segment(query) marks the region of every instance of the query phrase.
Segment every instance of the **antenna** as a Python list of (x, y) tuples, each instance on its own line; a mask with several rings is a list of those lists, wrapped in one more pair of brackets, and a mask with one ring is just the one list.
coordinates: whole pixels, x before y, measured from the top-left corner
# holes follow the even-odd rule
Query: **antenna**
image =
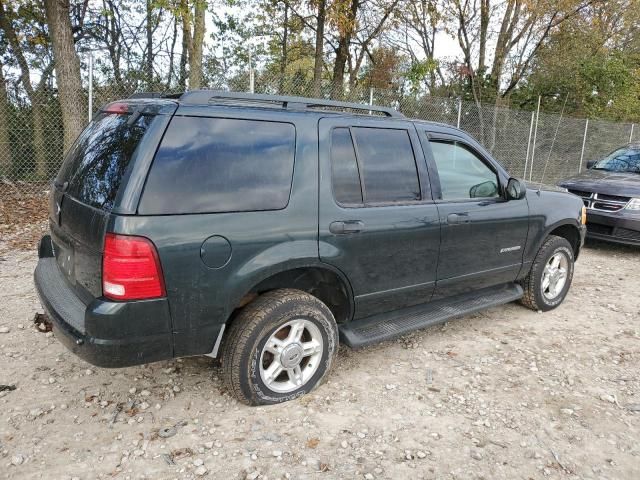
[(539, 183), (538, 191), (540, 191), (546, 172), (547, 168), (557, 136), (559, 129), (560, 124), (562, 120), (568, 98), (569, 93), (567, 92), (561, 113), (558, 122), (549, 152), (548, 157), (545, 164), (542, 177)]

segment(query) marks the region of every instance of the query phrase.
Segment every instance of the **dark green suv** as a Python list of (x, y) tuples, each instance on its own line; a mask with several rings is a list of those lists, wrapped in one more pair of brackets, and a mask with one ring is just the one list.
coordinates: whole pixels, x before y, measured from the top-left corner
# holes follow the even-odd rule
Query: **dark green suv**
[(302, 395), (320, 383), (330, 369), (340, 341), (353, 348), (368, 345), (490, 306), (518, 300), (533, 309), (548, 310), (560, 305), (567, 293), (585, 233), (583, 201), (559, 190), (530, 189), (512, 177), (469, 135), (449, 126), (407, 119), (393, 109), (305, 98), (195, 91), (172, 97), (141, 96), (109, 104), (90, 123), (68, 153), (52, 189), (50, 200), (50, 234), (41, 239), (35, 283), (43, 305), (53, 322), (55, 336), (79, 356), (98, 366), (120, 367), (191, 355), (220, 356), (225, 380), (238, 399), (251, 404), (274, 404)]

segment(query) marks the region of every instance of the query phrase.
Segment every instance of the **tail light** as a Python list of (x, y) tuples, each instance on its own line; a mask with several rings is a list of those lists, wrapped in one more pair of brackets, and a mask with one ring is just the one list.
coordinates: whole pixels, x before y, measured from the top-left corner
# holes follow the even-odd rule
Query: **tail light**
[(158, 298), (166, 295), (161, 266), (155, 246), (148, 238), (107, 233), (104, 244), (102, 282), (104, 297), (114, 300), (136, 300)]

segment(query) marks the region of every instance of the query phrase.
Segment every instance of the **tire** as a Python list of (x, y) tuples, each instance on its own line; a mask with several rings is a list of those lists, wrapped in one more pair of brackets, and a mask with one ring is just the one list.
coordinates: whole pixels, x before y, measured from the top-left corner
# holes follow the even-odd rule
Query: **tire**
[(266, 405), (279, 403), (296, 398), (309, 392), (322, 382), (330, 370), (338, 349), (338, 334), (336, 322), (329, 308), (317, 298), (302, 291), (291, 289), (282, 289), (265, 293), (244, 308), (232, 322), (222, 348), (222, 377), (230, 392), (240, 401), (249, 405)]
[[(551, 235), (544, 242), (539, 251), (528, 274), (522, 283), (524, 294), (521, 300), (522, 304), (536, 311), (548, 311), (557, 307), (563, 302), (570, 287), (574, 271), (574, 252), (569, 242), (563, 237)], [(553, 268), (555, 260), (559, 259), (559, 270), (554, 275)], [(562, 278), (562, 269), (566, 270), (563, 284), (558, 283)], [(547, 276), (550, 282), (545, 281)]]

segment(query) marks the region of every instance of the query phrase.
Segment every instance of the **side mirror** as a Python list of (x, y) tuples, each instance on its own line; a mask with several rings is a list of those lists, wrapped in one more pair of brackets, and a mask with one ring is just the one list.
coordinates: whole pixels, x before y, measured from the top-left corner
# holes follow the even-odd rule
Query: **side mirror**
[(470, 198), (487, 198), (494, 197), (498, 196), (498, 187), (494, 181), (488, 181), (475, 185), (470, 188), (469, 194)]
[(588, 161), (587, 164), (587, 169), (589, 169), (593, 168), (593, 166), (598, 162), (596, 161)]
[(507, 184), (506, 191), (507, 200), (518, 200), (523, 199), (526, 195), (526, 185), (518, 179), (514, 178), (510, 178)]

